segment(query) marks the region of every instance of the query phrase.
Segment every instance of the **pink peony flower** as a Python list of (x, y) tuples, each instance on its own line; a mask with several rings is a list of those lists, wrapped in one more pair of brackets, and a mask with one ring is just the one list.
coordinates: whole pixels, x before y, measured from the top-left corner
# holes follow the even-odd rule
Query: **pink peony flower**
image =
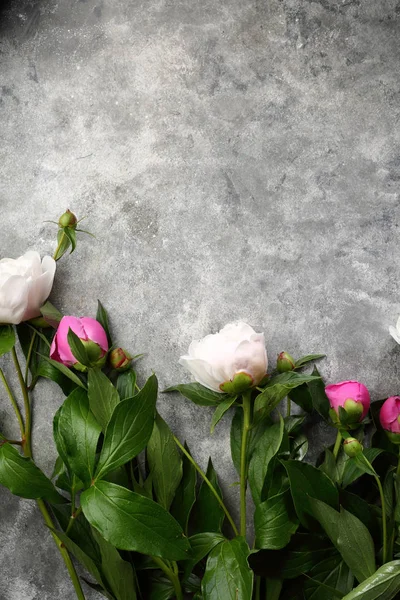
[(355, 381), (346, 381), (326, 386), (325, 391), (330, 403), (330, 405), (336, 412), (339, 416), (339, 407), (342, 407), (349, 414), (354, 414), (355, 421), (359, 422), (363, 420), (369, 411), (370, 403), (370, 395), (366, 386), (359, 382)]
[(394, 396), (388, 398), (383, 404), (380, 411), (380, 421), (383, 428), (388, 431), (394, 433), (400, 433), (400, 396)]
[(84, 343), (93, 343), (97, 345), (99, 349), (99, 358), (104, 357), (108, 350), (108, 342), (106, 333), (100, 323), (94, 319), (89, 317), (83, 317), (65, 316), (61, 319), (50, 349), (50, 358), (69, 367), (73, 366), (78, 363), (71, 350), (69, 345), (67, 336), (70, 328)]

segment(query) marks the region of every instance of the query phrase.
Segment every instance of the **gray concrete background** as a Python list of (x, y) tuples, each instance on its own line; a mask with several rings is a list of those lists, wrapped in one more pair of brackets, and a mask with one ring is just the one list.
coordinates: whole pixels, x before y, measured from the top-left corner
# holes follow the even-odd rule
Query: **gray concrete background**
[[(330, 382), (353, 377), (366, 383), (375, 399), (399, 392), (399, 350), (387, 331), (400, 312), (399, 290), (398, 225), (400, 166), (400, 116), (399, 23), (400, 3), (396, 0), (201, 0), (98, 0), (9, 1), (2, 5), (0, 28), (0, 153), (1, 255), (17, 256), (29, 248), (52, 254), (56, 232), (43, 219), (56, 219), (68, 207), (83, 217), (98, 240), (82, 237), (76, 254), (60, 263), (52, 300), (67, 314), (94, 315), (98, 297), (110, 311), (114, 336), (131, 351), (147, 353), (138, 368), (142, 378), (156, 370), (162, 387), (187, 379), (176, 361), (191, 341), (239, 317), (265, 333), (271, 365), (283, 348), (297, 355), (322, 350), (329, 355), (320, 368)], [(75, 597), (65, 571), (33, 504), (0, 490), (0, 600), (52, 600)], [(212, 439), (208, 432), (211, 413), (174, 396), (160, 397), (160, 410), (181, 438), (186, 438), (202, 466), (211, 454), (231, 502), (236, 501), (236, 489), (227, 487), (236, 477), (230, 465), (228, 423), (221, 424)], [(49, 473), (54, 459), (50, 422), (62, 399), (57, 386), (44, 382), (35, 396), (35, 446), (38, 463)], [(16, 433), (5, 397), (1, 392), (0, 423), (5, 435)], [(332, 441), (330, 429), (315, 433), (315, 442)], [(88, 600), (98, 596), (88, 590)]]

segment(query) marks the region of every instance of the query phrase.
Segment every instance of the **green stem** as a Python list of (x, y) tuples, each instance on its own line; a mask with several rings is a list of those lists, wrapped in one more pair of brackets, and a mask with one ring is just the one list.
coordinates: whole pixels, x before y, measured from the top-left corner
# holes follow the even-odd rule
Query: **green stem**
[(204, 472), (195, 461), (188, 451), (184, 447), (178, 439), (174, 435), (174, 440), (177, 445), (183, 453), (191, 463), (200, 475), (211, 491), (217, 500), (224, 512), (236, 536), (240, 534), (229, 512), (222, 499)]
[(261, 578), (260, 576), (256, 576), (255, 581), (255, 600), (261, 600)]
[(33, 350), (34, 343), (36, 338), (36, 332), (33, 332), (30, 343), (26, 360), (25, 377), (25, 386), (28, 387), (29, 369), (31, 359)]
[(2, 381), (10, 400), (15, 412), (19, 425), (21, 433), (21, 437), (24, 438), (25, 428), (21, 412), (19, 408), (15, 398), (9, 386), (5, 376), (1, 368), (0, 370), (0, 378)]
[[(74, 566), (67, 550), (63, 544), (52, 531), (50, 532), (59, 550), (64, 561), (73, 584), (75, 591), (78, 600), (85, 600), (85, 598), (80, 582), (79, 578), (77, 574)], [(43, 500), (40, 499), (36, 501), (39, 508), (46, 524), (51, 530), (55, 529), (54, 524), (46, 506)]]
[[(399, 450), (399, 454), (397, 467), (396, 474), (396, 478), (399, 485), (400, 483), (400, 445), (398, 446)], [(400, 498), (398, 498), (398, 502), (400, 499)], [(399, 488), (400, 490), (400, 485)]]
[(29, 397), (27, 389), (25, 382), (18, 359), (18, 357), (14, 346), (12, 349), (12, 356), (17, 373), (23, 397), (24, 402), (25, 414), (25, 429), (23, 441), (23, 446), (25, 455), (32, 458), (31, 437), (31, 410)]
[(382, 508), (382, 525), (383, 547), (383, 555), (382, 557), (384, 565), (387, 561), (387, 531), (386, 510), (386, 506), (383, 489), (378, 475), (375, 476), (378, 487), (380, 495)]
[(291, 401), (289, 397), (287, 397), (287, 416), (288, 418), (291, 414)]
[(181, 586), (178, 574), (168, 567), (161, 558), (152, 555), (152, 560), (156, 563), (166, 576), (171, 582), (173, 586), (175, 591), (175, 595), (177, 600), (183, 600), (183, 595)]
[[(27, 388), (21, 369), (15, 347), (12, 350), (12, 355), (20, 385), (24, 401), (25, 413), (25, 428), (22, 443), (22, 448), (25, 456), (32, 459), (31, 434), (32, 423), (31, 416), (31, 410), (29, 396)], [(68, 552), (63, 544), (51, 530), (51, 534), (60, 552), (66, 566), (75, 590), (78, 600), (86, 600), (77, 574)], [(37, 499), (36, 502), (47, 526), (54, 530), (55, 526), (46, 505), (42, 499)]]
[(80, 507), (75, 511), (74, 511), (70, 518), (68, 523), (67, 528), (65, 531), (65, 532), (67, 536), (72, 527), (75, 521), (81, 513), (82, 512), (82, 508)]
[(248, 434), (251, 428), (251, 390), (243, 394), (243, 427), (241, 444), (240, 465), (240, 535), (246, 537), (246, 502), (247, 480), (247, 452)]
[(342, 436), (340, 431), (338, 431), (334, 447), (333, 454), (333, 455), (336, 461), (339, 452), (342, 441)]
[(386, 506), (383, 489), (378, 475), (370, 462), (363, 453), (359, 455), (365, 463), (371, 470), (374, 474), (375, 479), (377, 484), (380, 496), (382, 512), (382, 541), (383, 545), (382, 554), (382, 561), (384, 565), (387, 561), (388, 550), (387, 537), (387, 527), (386, 510)]

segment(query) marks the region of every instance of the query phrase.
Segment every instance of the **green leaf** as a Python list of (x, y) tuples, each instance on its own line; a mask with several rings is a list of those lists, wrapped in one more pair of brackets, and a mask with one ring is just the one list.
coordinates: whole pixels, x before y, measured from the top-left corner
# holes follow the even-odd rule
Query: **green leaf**
[(306, 455), (308, 451), (309, 443), (308, 445), (308, 440), (305, 434), (301, 433), (294, 438), (291, 445), (292, 446), (290, 456), (290, 458), (298, 461), (302, 461)]
[(67, 337), (68, 344), (73, 355), (79, 363), (86, 366), (90, 366), (90, 361), (86, 350), (81, 340), (70, 327), (69, 329)]
[(42, 354), (41, 353), (41, 358), (47, 362), (76, 384), (77, 386), (87, 389), (83, 383), (80, 379), (74, 372), (64, 365), (58, 362), (53, 360)]
[(178, 523), (156, 502), (114, 484), (103, 481), (99, 481), (81, 495), (81, 504), (84, 514), (93, 527), (97, 529), (106, 540), (116, 547), (123, 550), (131, 550), (164, 558), (170, 560), (185, 560), (189, 555), (189, 543)]
[(224, 415), (234, 403), (238, 397), (234, 396), (233, 397), (229, 397), (222, 401), (216, 408), (212, 418), (210, 432), (212, 434), (216, 426)]
[(60, 228), (58, 231), (57, 237), (57, 241), (59, 245), (57, 248), (56, 255), (55, 253), (54, 259), (57, 261), (63, 256), (70, 246), (71, 244), (70, 239), (65, 235), (64, 228)]
[(333, 482), (337, 482), (339, 478), (336, 460), (332, 453), (329, 449), (325, 449), (325, 458), (323, 463), (318, 468), (325, 473)]
[(71, 245), (71, 249), (70, 254), (72, 254), (76, 248), (76, 231), (73, 229), (69, 227), (64, 227), (63, 229), (64, 233), (69, 240)]
[[(172, 503), (170, 512), (179, 523), (186, 534), (188, 530), (188, 522), (190, 514), (196, 499), (196, 469), (186, 456), (182, 455), (183, 467), (183, 471), (182, 478), (176, 492)], [(185, 442), (185, 449), (190, 453)]]
[(345, 490), (340, 490), (340, 504), (349, 512), (356, 516), (359, 520), (363, 522), (374, 538), (381, 536), (381, 530), (378, 517), (381, 510), (375, 505), (371, 505), (358, 495), (349, 492)]
[[(90, 525), (82, 512), (75, 517), (75, 518), (68, 534), (69, 538), (99, 566), (101, 563), (101, 555), (99, 546), (94, 538), (94, 530)], [(69, 524), (71, 513), (71, 506), (67, 504), (68, 505), (61, 505), (53, 506), (52, 509), (63, 531), (65, 532)]]
[[(372, 475), (366, 464), (360, 461), (362, 460), (355, 460), (354, 458), (350, 458), (346, 461), (345, 465), (342, 478), (342, 485), (344, 488), (348, 486), (365, 473)], [(363, 451), (364, 456), (368, 459), (368, 461), (372, 464), (377, 457), (384, 451), (378, 448), (365, 448)]]
[(277, 550), (286, 546), (298, 527), (298, 520), (294, 514), (289, 489), (279, 494), (271, 497), (256, 506), (254, 518), (256, 537), (256, 547), (266, 549)]
[(313, 409), (312, 399), (307, 383), (305, 383), (290, 391), (288, 395), (289, 399), (291, 400), (306, 412), (311, 413)]
[(214, 547), (225, 540), (225, 538), (222, 534), (213, 532), (206, 532), (194, 535), (189, 538), (191, 548), (190, 557), (184, 564), (184, 579), (187, 579), (196, 564), (206, 557)]
[(280, 576), (285, 579), (292, 579), (310, 571), (315, 566), (327, 558), (332, 554), (333, 549), (329, 540), (318, 535), (306, 533), (297, 533), (292, 539), (281, 560), (278, 559), (280, 564), (278, 570)]
[(190, 383), (188, 384), (181, 384), (167, 388), (163, 393), (178, 391), (183, 396), (198, 405), (205, 406), (214, 406), (219, 404), (227, 398), (227, 394), (220, 393), (210, 390), (198, 383)]
[(12, 325), (0, 325), (0, 356), (1, 356), (9, 352), (14, 347), (15, 343), (15, 333), (14, 329)]
[[(193, 526), (194, 533), (211, 532), (220, 532), (225, 515), (222, 508), (206, 483), (202, 480), (197, 499), (192, 510), (191, 519)], [(211, 458), (209, 458), (206, 476), (222, 499), (222, 493), (218, 483), (218, 478), (213, 466)]]
[(52, 483), (36, 465), (30, 458), (23, 457), (19, 454), (18, 450), (8, 443), (2, 443), (0, 446), (0, 484), (9, 489), (13, 494), (24, 498), (33, 499), (37, 499), (41, 498), (56, 504), (66, 501), (57, 491)]
[(312, 600), (334, 600), (337, 598), (341, 598), (352, 589), (354, 578), (348, 567), (344, 562), (339, 554), (331, 549), (331, 556), (319, 561), (310, 571), (304, 583), (304, 598)]
[(254, 418), (256, 422), (267, 417), (288, 394), (292, 390), (305, 383), (312, 382), (317, 378), (311, 375), (302, 375), (292, 371), (277, 375), (272, 377), (263, 390), (256, 398), (254, 406)]
[[(152, 375), (148, 380), (143, 388), (135, 397), (118, 403), (115, 407), (105, 432), (104, 441), (95, 476), (99, 479), (109, 472), (116, 469), (136, 456), (144, 449), (150, 438), (153, 429), (158, 386), (156, 376)], [(89, 384), (89, 395), (90, 393), (90, 382)]]
[(136, 594), (134, 573), (131, 564), (122, 558), (117, 549), (103, 538), (94, 528), (93, 535), (100, 549), (101, 557), (101, 569), (103, 576), (106, 580), (109, 588), (116, 600), (136, 600), (137, 596)]
[(305, 420), (305, 416), (303, 415), (291, 415), (289, 416), (284, 418), (285, 425), (285, 429), (288, 434), (295, 435), (301, 431), (301, 426), (304, 422)]
[(323, 354), (312, 354), (301, 357), (295, 363), (295, 369), (298, 369), (304, 366), (308, 363), (312, 361), (318, 360), (323, 358), (327, 355)]
[(230, 436), (230, 444), (232, 460), (237, 472), (240, 473), (240, 465), (241, 443), (242, 434), (243, 418), (243, 412), (241, 407), (237, 407), (233, 418), (231, 423)]
[(59, 450), (60, 455), (64, 455), (64, 462), (67, 462), (71, 471), (77, 475), (82, 482), (88, 486), (90, 485), (93, 477), (96, 457), (96, 450), (101, 428), (92, 413), (90, 412), (87, 392), (78, 387), (67, 398), (58, 412), (57, 425), (57, 431), (56, 444), (62, 437), (63, 443)]
[(96, 319), (102, 326), (106, 333), (109, 345), (110, 346), (112, 345), (112, 341), (110, 333), (108, 315), (106, 310), (100, 301), (99, 299), (97, 308)]
[[(58, 384), (66, 397), (77, 387), (77, 384), (70, 378), (64, 375), (59, 369), (55, 367), (47, 361), (40, 359), (37, 370), (35, 373), (35, 377), (33, 381), (37, 380), (37, 378), (42, 377), (50, 380)], [(83, 387), (80, 389), (84, 389)]]
[(106, 375), (99, 369), (89, 369), (88, 374), (88, 392), (89, 402), (91, 410), (104, 431), (107, 425), (110, 420), (114, 410), (120, 400), (116, 389)]
[(121, 400), (124, 400), (128, 398), (132, 398), (137, 392), (136, 387), (136, 373), (131, 369), (130, 369), (119, 374), (116, 383), (116, 387), (119, 394)]
[(42, 315), (46, 322), (50, 324), (54, 329), (57, 329), (58, 325), (61, 320), (63, 316), (61, 312), (48, 301), (39, 309)]
[(283, 463), (288, 475), (290, 482), (291, 492), (296, 511), (301, 523), (308, 528), (313, 528), (313, 523), (309, 515), (314, 513), (309, 499), (315, 498), (321, 500), (334, 508), (338, 508), (339, 504), (339, 498), (337, 489), (331, 480), (323, 472), (309, 464), (302, 462), (291, 460)]
[(249, 548), (244, 538), (238, 537), (232, 540), (227, 540), (217, 545), (211, 552), (208, 558), (205, 572), (202, 582), (201, 587), (204, 600), (250, 600), (252, 596), (253, 584), (253, 573), (248, 564)]
[[(316, 379), (307, 383), (310, 392), (314, 408), (325, 420), (329, 420), (329, 414), (330, 406), (329, 401), (325, 393), (325, 385), (322, 379)], [(318, 369), (315, 366), (312, 373), (313, 376), (320, 377)]]
[(182, 459), (174, 440), (173, 435), (169, 427), (157, 412), (152, 433), (147, 446), (147, 458), (153, 480), (153, 485), (157, 501), (167, 510), (169, 510), (177, 488), (182, 478)]
[(311, 502), (314, 515), (320, 522), (328, 536), (336, 547), (344, 560), (359, 582), (364, 580), (375, 572), (375, 552), (372, 538), (366, 526), (355, 516), (341, 507), (340, 514), (323, 502), (313, 499)]
[(280, 422), (268, 427), (260, 438), (256, 447), (250, 460), (248, 472), (248, 478), (253, 498), (256, 505), (260, 503), (266, 475), (270, 461), (278, 452), (282, 442), (284, 430), (284, 421), (280, 416)]
[(395, 600), (400, 590), (400, 560), (387, 563), (381, 567), (370, 577), (364, 581), (343, 598), (343, 600)]

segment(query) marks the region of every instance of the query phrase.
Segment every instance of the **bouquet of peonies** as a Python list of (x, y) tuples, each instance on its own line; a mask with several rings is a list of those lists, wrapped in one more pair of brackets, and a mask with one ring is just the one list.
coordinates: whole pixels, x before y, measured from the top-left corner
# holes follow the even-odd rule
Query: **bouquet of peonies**
[[(180, 362), (192, 375), (196, 382), (172, 386), (165, 392), (177, 392), (200, 407), (215, 408), (211, 420), (211, 432), (222, 418), (231, 418), (231, 455), (238, 477), (240, 503), (237, 512), (226, 504), (211, 458), (204, 472), (187, 446), (176, 437), (156, 409), (158, 389), (156, 376), (152, 374), (141, 389), (138, 385), (132, 356), (113, 342), (105, 309), (99, 301), (96, 318), (64, 316), (48, 302), (58, 259), (76, 247), (77, 218), (68, 210), (59, 220), (58, 243), (53, 259), (30, 251), (16, 260), (0, 260), (0, 355), (11, 354), (19, 384), (23, 410), (1, 368), (0, 377), (19, 423), (20, 439), (10, 440), (0, 433), (0, 483), (18, 496), (34, 499), (67, 567), (77, 598), (84, 599), (85, 585), (114, 600), (161, 600), (191, 598), (198, 600), (334, 600), (388, 600), (400, 597), (400, 396), (372, 403), (366, 386), (354, 380), (325, 386), (315, 365), (311, 373), (304, 370), (323, 355), (308, 355), (296, 360), (284, 351), (278, 356), (276, 369), (269, 373), (264, 337), (243, 322), (230, 323), (218, 333), (193, 342)], [(53, 420), (54, 440), (58, 454), (51, 479), (44, 474), (32, 457), (31, 393), (43, 377), (53, 380), (66, 397)], [(335, 446), (324, 449), (314, 465), (305, 459), (308, 450), (307, 429), (318, 420), (324, 421), (337, 431)], [(391, 333), (400, 343), (400, 323)], [(76, 574), (76, 562), (81, 564), (82, 579)]]

